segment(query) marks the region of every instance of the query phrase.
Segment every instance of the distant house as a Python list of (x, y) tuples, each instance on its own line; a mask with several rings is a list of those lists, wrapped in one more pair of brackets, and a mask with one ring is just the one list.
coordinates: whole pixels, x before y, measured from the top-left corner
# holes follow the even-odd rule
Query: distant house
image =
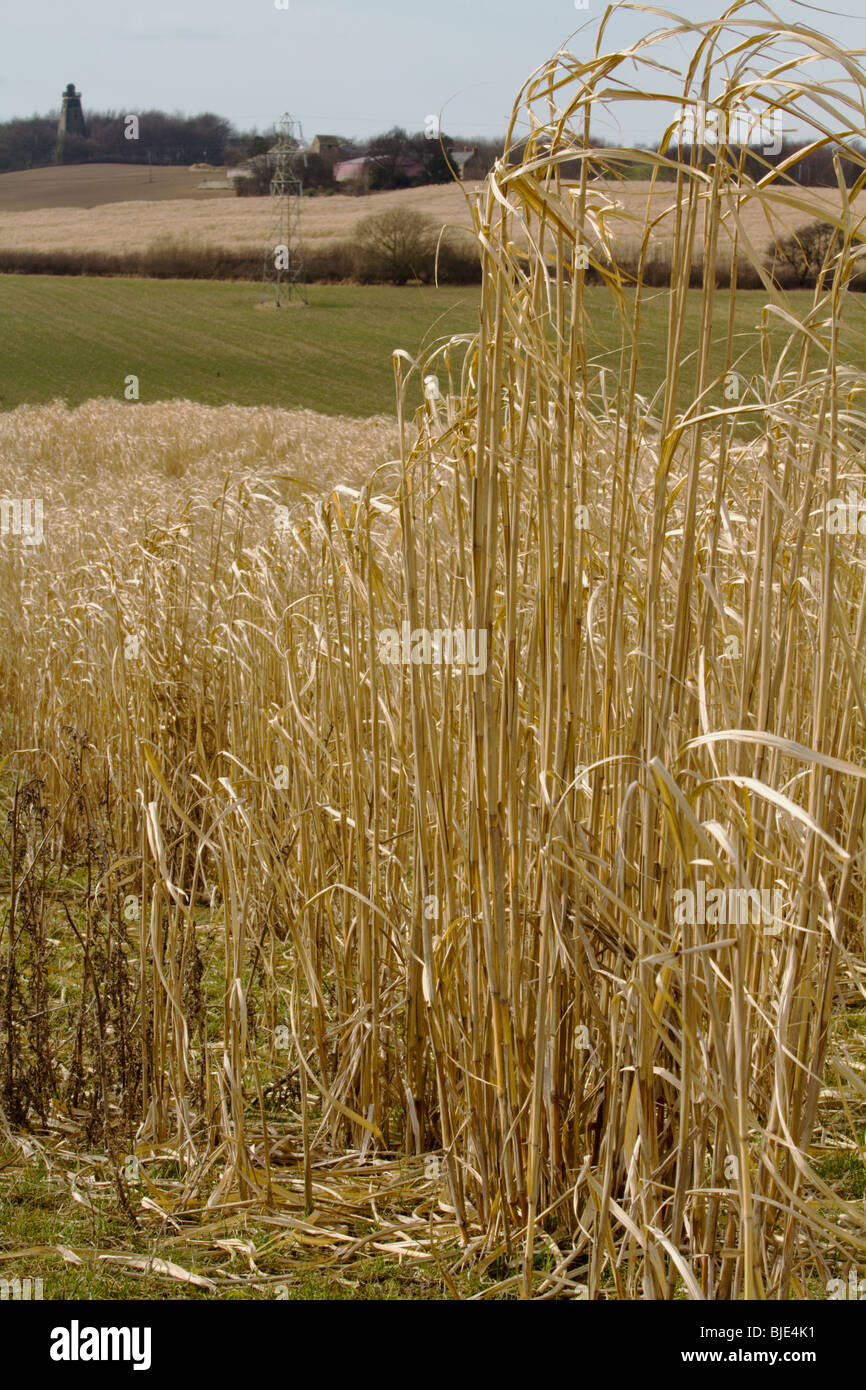
[(339, 162), (342, 147), (342, 143), (338, 137), (334, 136), (317, 134), (313, 139), (309, 148), (310, 153), (318, 156), (332, 168)]
[(337, 162), (334, 167), (334, 178), (336, 182), (341, 183), (360, 181), (364, 178), (371, 161), (366, 157), (360, 157), (345, 161)]
[[(334, 180), (339, 183), (361, 182), (366, 180), (371, 170), (378, 164), (390, 164), (389, 156), (362, 156), (346, 161), (338, 162), (334, 167)], [(394, 167), (409, 179), (420, 177), (426, 172), (422, 162), (407, 155), (398, 155), (394, 161)]]

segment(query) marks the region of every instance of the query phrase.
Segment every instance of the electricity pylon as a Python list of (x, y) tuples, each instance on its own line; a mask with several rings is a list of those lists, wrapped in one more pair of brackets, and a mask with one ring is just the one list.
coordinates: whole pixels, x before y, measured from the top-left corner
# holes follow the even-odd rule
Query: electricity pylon
[(303, 284), (303, 260), (300, 227), (300, 206), (303, 189), (300, 175), (303, 167), (303, 136), (300, 123), (286, 113), (278, 124), (276, 142), (266, 155), (272, 170), (270, 193), (274, 211), (271, 235), (264, 255), (262, 303), (272, 300), (276, 308), (293, 300), (306, 304), (307, 300)]

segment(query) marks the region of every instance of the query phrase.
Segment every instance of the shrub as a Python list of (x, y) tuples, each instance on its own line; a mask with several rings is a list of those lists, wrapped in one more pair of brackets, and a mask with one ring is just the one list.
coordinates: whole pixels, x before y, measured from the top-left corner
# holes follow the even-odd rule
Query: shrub
[(770, 246), (770, 268), (775, 274), (781, 269), (780, 279), (804, 287), (813, 286), (824, 268), (840, 248), (838, 229), (817, 219), (794, 230), (790, 235), (778, 239)]
[(330, 241), (323, 245), (304, 249), (304, 277), (307, 281), (320, 282), (343, 282), (352, 280), (354, 271), (354, 248), (350, 243), (343, 241)]
[(430, 218), (409, 208), (397, 206), (361, 219), (355, 230), (355, 276), (362, 283), (384, 282), (400, 285), (412, 280), (429, 278), (435, 246), (435, 225)]
[(448, 230), (439, 242), (438, 247), (434, 244), (431, 260), (431, 278), (440, 284), (466, 284), (479, 283), (481, 279), (481, 261), (477, 241), (466, 236)]

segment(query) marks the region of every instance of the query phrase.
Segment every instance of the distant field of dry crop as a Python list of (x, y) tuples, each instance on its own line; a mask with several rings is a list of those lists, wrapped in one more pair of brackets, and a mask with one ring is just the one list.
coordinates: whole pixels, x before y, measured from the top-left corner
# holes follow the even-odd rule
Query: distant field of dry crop
[[(13, 212), (0, 211), (0, 249), (38, 250), (143, 251), (166, 239), (188, 241), (200, 246), (259, 251), (273, 229), (273, 210), (268, 197), (226, 199), (219, 195), (196, 202), (186, 198), (154, 202), (114, 202), (91, 208), (59, 207)], [(456, 185), (441, 185), (375, 194), (360, 199), (343, 194), (305, 199), (301, 211), (303, 239), (316, 243), (348, 237), (359, 218), (394, 205), (409, 206), (446, 224), (472, 227), (462, 187)]]
[[(194, 201), (188, 197), (158, 201), (110, 202), (88, 208), (55, 206), (21, 211), (5, 211), (0, 196), (0, 251), (141, 253), (174, 243), (220, 251), (259, 252), (273, 229), (273, 210), (267, 197), (227, 199), (219, 195)], [(360, 218), (393, 206), (407, 206), (431, 217), (438, 224), (472, 229), (472, 219), (466, 196), (474, 197), (475, 186), (453, 184), (379, 193), (360, 198), (342, 194), (304, 199), (301, 212), (302, 239), (313, 247), (348, 239)], [(649, 181), (627, 182), (597, 179), (589, 185), (591, 201), (616, 204), (617, 250), (634, 250), (646, 220), (658, 219), (651, 236), (654, 251), (662, 255), (674, 237), (676, 185), (660, 182), (653, 193)], [(762, 253), (781, 231), (799, 226), (838, 207), (838, 189), (800, 187), (747, 198), (737, 210), (742, 231)], [(851, 203), (855, 216), (866, 217), (866, 192)], [(698, 236), (702, 235), (707, 203), (705, 198), (698, 212)], [(724, 259), (730, 235), (721, 232), (719, 254)], [(721, 203), (729, 211), (734, 205), (733, 195), (726, 196)]]

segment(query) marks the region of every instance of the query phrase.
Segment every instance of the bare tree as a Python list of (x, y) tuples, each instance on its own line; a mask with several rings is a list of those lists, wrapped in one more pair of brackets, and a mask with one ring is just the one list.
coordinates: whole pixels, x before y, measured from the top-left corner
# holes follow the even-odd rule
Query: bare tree
[(771, 249), (773, 268), (788, 267), (799, 286), (814, 284), (821, 272), (838, 249), (839, 240), (837, 228), (820, 221), (815, 221), (798, 228), (788, 236), (776, 240)]
[(430, 218), (409, 208), (397, 206), (369, 216), (360, 221), (355, 229), (356, 261), (356, 273), (359, 279), (403, 284), (414, 278), (430, 278), (435, 241), (435, 226)]

